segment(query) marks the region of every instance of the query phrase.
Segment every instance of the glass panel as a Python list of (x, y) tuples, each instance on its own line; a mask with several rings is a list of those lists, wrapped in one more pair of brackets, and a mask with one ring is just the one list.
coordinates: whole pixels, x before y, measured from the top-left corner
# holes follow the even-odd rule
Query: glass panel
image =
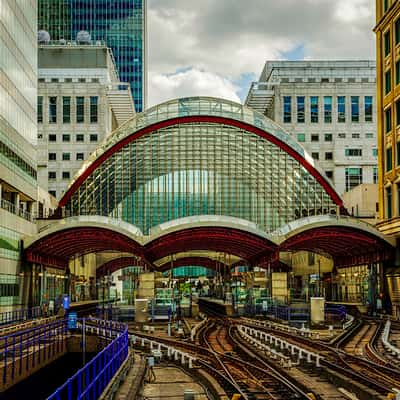
[(49, 123), (56, 123), (57, 121), (57, 97), (49, 97)]
[(385, 132), (388, 133), (391, 131), (391, 108), (387, 108), (389, 109), (385, 110)]
[(392, 149), (391, 147), (386, 149), (386, 170), (387, 172), (391, 170), (392, 170)]
[(351, 114), (352, 122), (359, 122), (359, 96), (351, 96)]
[(384, 53), (385, 57), (389, 55), (391, 50), (390, 39), (390, 30), (384, 34)]
[(310, 106), (311, 122), (314, 123), (318, 123), (318, 97), (316, 96), (311, 96), (310, 99)]
[(43, 96), (38, 96), (38, 100), (37, 107), (38, 118), (37, 119), (38, 123), (42, 123), (43, 121)]
[(372, 96), (365, 96), (364, 100), (365, 102), (364, 106), (365, 110), (365, 121), (368, 122), (372, 122), (373, 118), (372, 116), (373, 110), (372, 100), (373, 100)]
[(76, 122), (79, 123), (83, 123), (84, 121), (84, 97), (76, 97)]
[(332, 96), (324, 96), (324, 122), (327, 123), (331, 123), (332, 121)]
[(387, 208), (387, 218), (392, 218), (392, 192), (391, 187), (387, 187), (389, 188), (386, 188), (386, 192)]
[(284, 96), (284, 101), (283, 112), (284, 116), (283, 121), (285, 123), (290, 123), (291, 121), (291, 96)]
[(337, 108), (338, 106), (338, 122), (344, 123), (346, 118), (345, 105), (345, 96), (338, 96), (337, 99), (338, 103)]
[(385, 73), (385, 94), (388, 94), (391, 90), (391, 72), (390, 70)]
[(63, 123), (70, 123), (71, 121), (71, 112), (70, 114), (71, 108), (71, 97), (67, 96), (63, 97)]
[(90, 99), (90, 122), (93, 123), (97, 123), (98, 121), (98, 97), (96, 96), (91, 96)]
[(304, 123), (305, 121), (305, 97), (303, 96), (298, 96), (297, 99), (297, 122), (300, 123)]

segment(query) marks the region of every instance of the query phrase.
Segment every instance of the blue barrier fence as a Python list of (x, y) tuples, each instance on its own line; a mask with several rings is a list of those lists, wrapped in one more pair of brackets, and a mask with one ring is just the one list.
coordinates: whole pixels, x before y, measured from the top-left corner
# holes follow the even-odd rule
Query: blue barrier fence
[(3, 325), (11, 324), (31, 319), (37, 318), (42, 316), (42, 312), (41, 307), (32, 307), (32, 308), (12, 310), (10, 311), (0, 313), (0, 326)]
[(345, 320), (346, 316), (346, 307), (342, 305), (341, 305), (330, 304), (325, 306), (325, 320), (328, 322), (340, 322)]
[(79, 321), (79, 328), (91, 330), (96, 329), (99, 334), (113, 339), (108, 345), (81, 369), (53, 393), (47, 400), (60, 400), (65, 399), (72, 400), (94, 400), (99, 397), (109, 383), (128, 355), (129, 345), (128, 328), (126, 325), (110, 321), (88, 320), (83, 320)]
[[(0, 359), (4, 366), (2, 379), (3, 387), (7, 385), (24, 372), (35, 369), (35, 366), (51, 358), (54, 358), (55, 354), (62, 352), (65, 345), (65, 338), (67, 334), (65, 321), (58, 320), (47, 324), (17, 332), (9, 335), (0, 337)], [(11, 375), (8, 374), (11, 369)]]

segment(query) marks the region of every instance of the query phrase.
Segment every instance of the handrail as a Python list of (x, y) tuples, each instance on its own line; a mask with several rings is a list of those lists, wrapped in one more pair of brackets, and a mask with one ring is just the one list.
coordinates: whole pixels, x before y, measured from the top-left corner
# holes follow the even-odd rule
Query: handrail
[(19, 309), (3, 312), (0, 313), (0, 331), (2, 325), (13, 324), (17, 322), (24, 321), (31, 319), (37, 318), (42, 316), (42, 310), (39, 306), (25, 309)]
[(390, 331), (391, 321), (388, 319), (385, 325), (385, 327), (382, 334), (382, 340), (384, 347), (394, 355), (396, 355), (399, 359), (400, 357), (400, 349), (392, 345), (389, 341), (389, 337)]
[(129, 346), (128, 328), (127, 325), (112, 321), (105, 321), (92, 318), (94, 319), (81, 319), (77, 326), (82, 329), (89, 330), (96, 329), (99, 333), (113, 340), (107, 346), (90, 361), (87, 363), (70, 378), (51, 395), (46, 400), (60, 400), (64, 398), (80, 400), (87, 399), (96, 399), (99, 397), (128, 356)]

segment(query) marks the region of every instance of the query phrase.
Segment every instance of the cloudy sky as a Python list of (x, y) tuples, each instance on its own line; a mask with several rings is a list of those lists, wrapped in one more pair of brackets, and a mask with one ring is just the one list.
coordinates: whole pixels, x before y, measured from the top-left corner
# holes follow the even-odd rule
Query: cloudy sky
[(149, 76), (149, 106), (171, 98), (194, 95), (211, 95), (241, 101), (245, 98), (250, 82), (258, 79), (265, 61), (269, 59), (335, 59), (364, 58), (373, 59), (375, 55), (375, 39), (372, 31), (375, 15), (374, 0), (190, 0), (148, 0)]

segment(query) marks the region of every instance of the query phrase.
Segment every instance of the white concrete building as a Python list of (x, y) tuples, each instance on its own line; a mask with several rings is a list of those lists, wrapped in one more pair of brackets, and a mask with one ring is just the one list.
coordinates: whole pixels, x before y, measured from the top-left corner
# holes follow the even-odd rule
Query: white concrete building
[(337, 190), (341, 194), (350, 190), (361, 183), (377, 183), (377, 147), (376, 124), (376, 80), (375, 61), (267, 61), (258, 82), (252, 83), (245, 104), (273, 119), (286, 129), (306, 150), (313, 158), (318, 160), (320, 166), (333, 182)]
[(56, 198), (61, 198), (69, 183), (82, 164), (108, 134), (135, 114), (134, 105), (129, 84), (120, 82), (111, 51), (102, 41), (89, 42), (85, 44), (73, 42), (58, 41), (39, 45), (38, 124), (38, 183)]

